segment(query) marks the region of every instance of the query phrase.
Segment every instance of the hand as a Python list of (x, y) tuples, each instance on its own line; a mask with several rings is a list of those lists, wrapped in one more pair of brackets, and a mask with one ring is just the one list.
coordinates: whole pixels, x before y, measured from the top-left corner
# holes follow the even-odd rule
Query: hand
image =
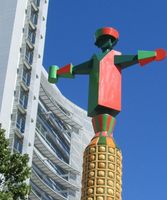
[(59, 69), (59, 67), (55, 65), (53, 65), (49, 67), (49, 72), (48, 81), (51, 83), (56, 83), (58, 79), (57, 74), (58, 76), (57, 72)]
[(158, 61), (160, 61), (166, 58), (167, 57), (167, 53), (164, 49), (160, 48), (161, 49), (157, 49), (155, 50), (156, 54), (155, 60)]

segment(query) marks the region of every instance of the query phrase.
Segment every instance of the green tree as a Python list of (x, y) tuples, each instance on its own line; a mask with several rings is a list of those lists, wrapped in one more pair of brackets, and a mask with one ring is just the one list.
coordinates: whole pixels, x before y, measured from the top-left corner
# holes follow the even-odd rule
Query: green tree
[(30, 187), (26, 182), (27, 178), (29, 178), (30, 174), (30, 169), (28, 165), (29, 158), (27, 154), (23, 155), (19, 153), (15, 153), (11, 154), (9, 147), (9, 142), (5, 137), (5, 132), (4, 130), (0, 128), (0, 200), (26, 200), (30, 191)]

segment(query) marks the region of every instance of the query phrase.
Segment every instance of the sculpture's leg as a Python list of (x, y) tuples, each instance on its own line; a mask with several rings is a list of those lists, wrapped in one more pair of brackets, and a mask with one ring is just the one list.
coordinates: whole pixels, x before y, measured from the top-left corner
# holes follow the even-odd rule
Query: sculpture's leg
[(113, 130), (115, 123), (115, 118), (110, 115), (106, 114), (102, 114), (93, 118), (92, 121), (95, 133), (95, 136), (85, 150), (84, 155), (83, 163), (82, 186), (82, 195), (81, 200), (121, 200), (122, 182), (122, 157), (120, 149), (116, 145), (112, 136)]

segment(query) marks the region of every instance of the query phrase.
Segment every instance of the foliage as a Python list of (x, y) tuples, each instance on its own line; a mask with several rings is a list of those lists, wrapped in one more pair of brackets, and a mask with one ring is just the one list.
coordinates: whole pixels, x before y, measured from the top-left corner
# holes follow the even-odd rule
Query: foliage
[(26, 179), (29, 178), (30, 174), (30, 168), (28, 167), (28, 163), (29, 159), (27, 154), (23, 155), (19, 153), (15, 153), (11, 154), (9, 147), (9, 142), (5, 137), (5, 131), (2, 129), (0, 129), (0, 199), (3, 200), (23, 200), (27, 199), (27, 197), (30, 191), (30, 186), (26, 183)]

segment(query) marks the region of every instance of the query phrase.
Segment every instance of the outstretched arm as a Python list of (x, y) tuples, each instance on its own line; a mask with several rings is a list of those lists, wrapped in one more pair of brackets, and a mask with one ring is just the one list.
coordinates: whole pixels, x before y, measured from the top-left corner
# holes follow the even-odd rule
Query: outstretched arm
[(76, 74), (89, 74), (92, 66), (92, 59), (90, 60), (80, 64), (73, 67), (73, 72), (74, 76)]
[(65, 78), (74, 78), (74, 75), (77, 74), (89, 74), (90, 70), (92, 66), (92, 60), (88, 60), (90, 61), (87, 61), (78, 65), (74, 66), (71, 64), (65, 65), (67, 66), (61, 67), (59, 70), (59, 67), (54, 65), (52, 66), (50, 66), (49, 70), (49, 74), (48, 81), (51, 83), (53, 83), (57, 82), (58, 78), (64, 77)]
[(144, 51), (140, 50), (137, 55), (117, 55), (114, 57), (114, 61), (115, 65), (116, 65), (122, 68), (123, 69), (130, 66), (138, 63), (142, 66), (149, 63), (153, 61), (159, 61), (163, 59), (167, 56), (167, 52), (163, 49), (158, 49), (154, 51)]

